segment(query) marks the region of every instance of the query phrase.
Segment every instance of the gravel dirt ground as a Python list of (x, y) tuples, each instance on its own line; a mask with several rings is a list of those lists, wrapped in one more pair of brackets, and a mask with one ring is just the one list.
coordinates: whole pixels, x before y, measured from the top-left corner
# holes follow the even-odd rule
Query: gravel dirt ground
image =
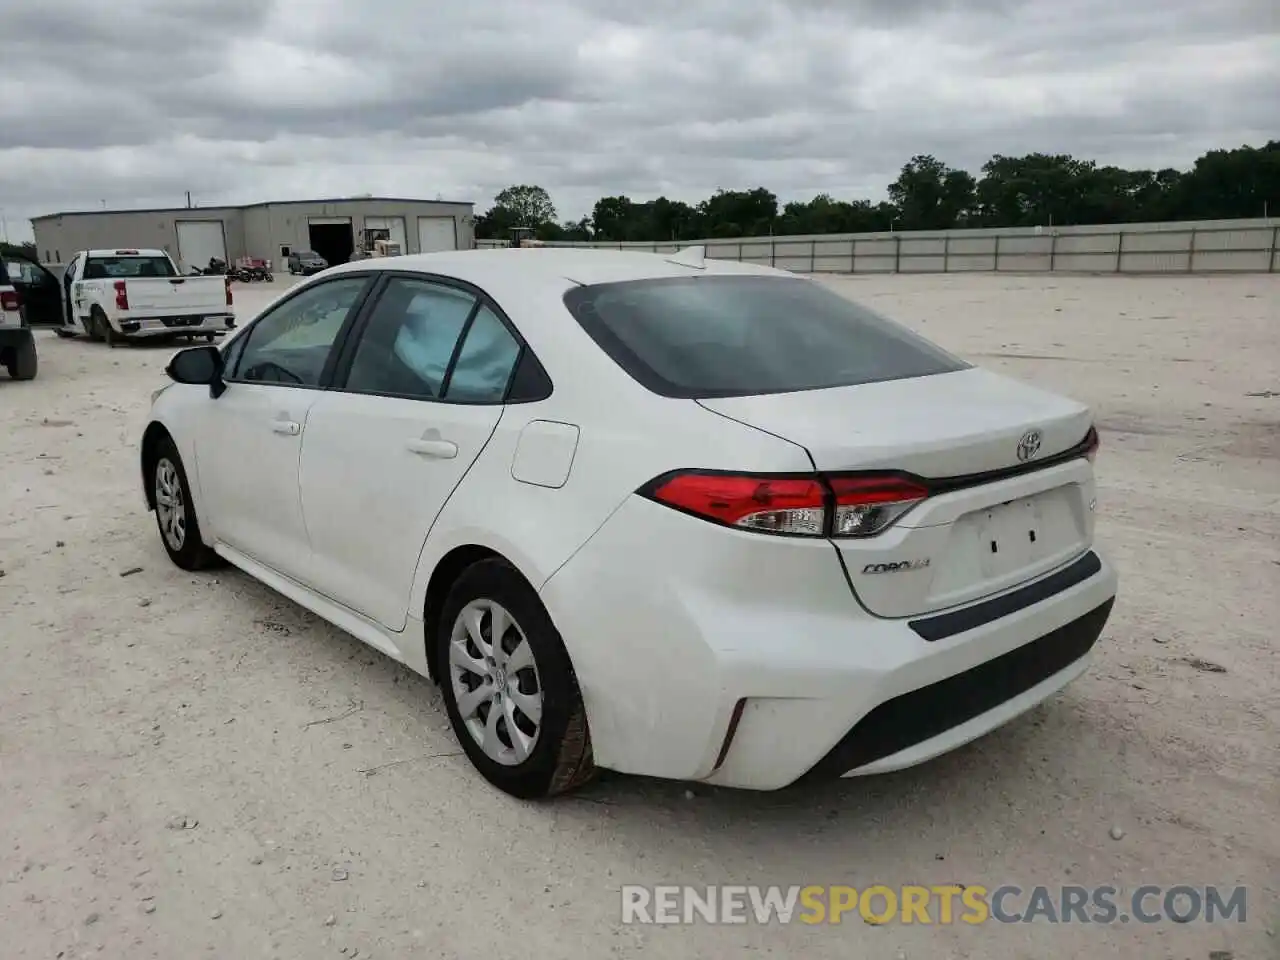
[[(459, 754), (433, 686), (233, 570), (194, 577), (170, 566), (142, 500), (136, 450), (150, 395), (173, 348), (107, 346), (40, 335), (40, 378), (27, 384), (0, 379), (0, 924), (3, 958), (200, 958), (600, 957), (1021, 958), (1125, 956), (1131, 958), (1280, 957), (1280, 665), (1274, 623), (1280, 616), (1280, 277), (1150, 278), (957, 276), (830, 278), (834, 287), (884, 309), (973, 361), (1074, 395), (1094, 405), (1101, 427), (1099, 540), (1121, 570), (1121, 595), (1091, 671), (1052, 702), (967, 748), (908, 772), (777, 794), (750, 794), (614, 776), (554, 804), (524, 805), (488, 789)], [(1246, 923), (867, 925), (853, 913), (841, 925), (623, 926), (621, 884), (944, 884), (1249, 886)], [(240, 288), (241, 319), (271, 291)]]

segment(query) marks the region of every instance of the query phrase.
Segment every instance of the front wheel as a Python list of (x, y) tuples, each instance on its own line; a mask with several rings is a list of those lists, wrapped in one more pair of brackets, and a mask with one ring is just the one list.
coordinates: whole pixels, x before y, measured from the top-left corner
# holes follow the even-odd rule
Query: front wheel
[(165, 438), (161, 444), (151, 472), (155, 498), (155, 513), (162, 542), (171, 560), (180, 568), (190, 571), (200, 570), (217, 564), (219, 558), (202, 540), (188, 481), (180, 456), (172, 439)]
[(559, 634), (533, 588), (506, 561), (490, 560), (475, 564), (461, 576), (446, 599), (435, 644), (437, 673), (454, 733), (474, 766), (492, 785), (521, 799), (549, 797), (572, 790), (591, 780), (594, 769), (587, 718), (576, 675)]

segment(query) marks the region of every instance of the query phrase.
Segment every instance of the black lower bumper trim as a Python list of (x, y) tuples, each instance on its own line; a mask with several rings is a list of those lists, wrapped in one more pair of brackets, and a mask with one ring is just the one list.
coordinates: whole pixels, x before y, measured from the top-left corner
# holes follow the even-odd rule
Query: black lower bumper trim
[(993, 709), (1023, 693), (1084, 657), (1095, 645), (1107, 621), (1114, 602), (1113, 597), (1091, 611), (1040, 638), (964, 672), (907, 693), (880, 704), (861, 719), (830, 752), (797, 782), (834, 778), (932, 738)]
[(909, 621), (910, 628), (926, 641), (935, 641), (982, 626), (1047, 599), (1095, 576), (1102, 568), (1102, 561), (1095, 552), (1089, 551), (1067, 567), (1041, 579), (981, 603), (950, 612)]

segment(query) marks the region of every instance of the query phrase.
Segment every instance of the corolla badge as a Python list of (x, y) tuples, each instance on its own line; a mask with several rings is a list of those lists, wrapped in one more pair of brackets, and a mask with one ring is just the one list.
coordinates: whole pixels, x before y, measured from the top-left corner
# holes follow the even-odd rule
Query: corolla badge
[(924, 569), (930, 566), (930, 557), (894, 562), (869, 563), (862, 570), (862, 574), (882, 574)]
[(1042, 441), (1042, 436), (1039, 430), (1030, 430), (1023, 434), (1018, 443), (1016, 451), (1017, 459), (1021, 462), (1026, 462), (1035, 458), (1040, 452)]

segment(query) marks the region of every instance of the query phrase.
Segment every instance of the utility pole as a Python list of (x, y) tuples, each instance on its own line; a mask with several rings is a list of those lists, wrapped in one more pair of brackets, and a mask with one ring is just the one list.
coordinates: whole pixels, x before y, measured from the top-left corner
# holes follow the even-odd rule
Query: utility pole
[(192, 203), (191, 192), (188, 190), (186, 193), (186, 205), (188, 209), (192, 209)]

